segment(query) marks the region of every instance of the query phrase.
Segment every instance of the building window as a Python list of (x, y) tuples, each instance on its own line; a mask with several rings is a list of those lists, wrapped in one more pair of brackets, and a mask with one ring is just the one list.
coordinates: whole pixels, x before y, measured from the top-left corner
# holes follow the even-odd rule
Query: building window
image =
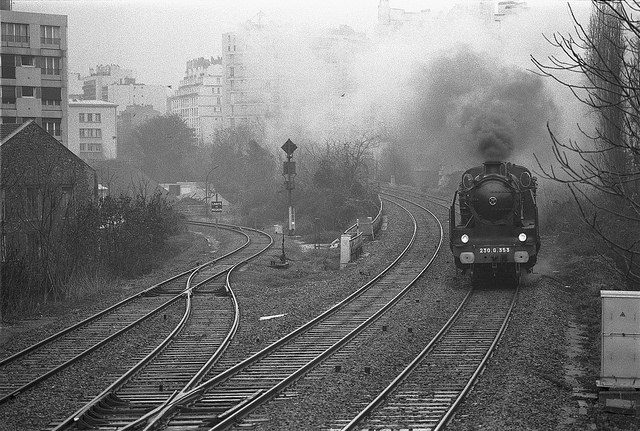
[(37, 187), (27, 187), (25, 195), (25, 216), (29, 219), (39, 219), (40, 209), (40, 189)]
[(61, 37), (60, 26), (55, 26), (41, 25), (40, 27), (41, 33), (40, 38), (41, 36), (41, 43), (44, 44), (55, 45), (60, 46)]
[(21, 58), (21, 65), (24, 67), (35, 67), (35, 58), (34, 56), (26, 55), (22, 55)]
[(59, 207), (65, 216), (68, 214), (72, 203), (73, 195), (73, 187), (69, 186), (62, 186), (61, 188), (60, 203)]
[(85, 121), (85, 114), (83, 113), (79, 113), (79, 121), (80, 123), (84, 123)]
[(102, 138), (101, 129), (96, 129), (90, 128), (92, 129), (80, 129), (79, 132), (79, 137), (84, 138)]
[(1, 90), (2, 104), (15, 104), (16, 102), (16, 87), (14, 86), (2, 85)]
[(16, 60), (14, 55), (10, 54), (0, 54), (1, 78), (16, 79)]
[(85, 151), (86, 146), (85, 143), (80, 143), (80, 151)]
[(101, 122), (101, 115), (100, 113), (96, 113), (95, 115), (94, 113), (94, 122), (99, 123)]
[(22, 97), (31, 97), (31, 98), (35, 97), (35, 87), (26, 86), (22, 86)]
[(86, 114), (87, 116), (87, 122), (93, 122), (93, 114), (91, 113)]
[(28, 24), (10, 23), (3, 22), (1, 25), (1, 37), (3, 46), (17, 46), (29, 45), (29, 28)]
[(229, 77), (234, 77), (234, 67), (229, 67)]
[(57, 87), (41, 87), (41, 93), (42, 105), (47, 106), (60, 106), (61, 102), (61, 88)]
[(61, 68), (60, 63), (61, 59), (58, 57), (40, 57), (36, 63), (41, 69), (41, 74), (46, 75), (60, 75)]
[(61, 136), (61, 119), (50, 119), (46, 118), (44, 119), (43, 120), (43, 128), (49, 133), (54, 136), (59, 137)]
[(2, 117), (2, 124), (13, 124), (17, 123), (17, 117), (3, 116)]

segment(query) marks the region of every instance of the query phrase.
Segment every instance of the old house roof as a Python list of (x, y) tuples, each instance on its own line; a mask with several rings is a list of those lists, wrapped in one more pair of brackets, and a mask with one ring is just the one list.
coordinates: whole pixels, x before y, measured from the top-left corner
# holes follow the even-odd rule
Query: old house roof
[(41, 142), (48, 142), (48, 145), (53, 145), (58, 146), (61, 150), (66, 152), (75, 160), (79, 162), (95, 172), (95, 169), (88, 164), (50, 134), (34, 120), (30, 120), (21, 124), (4, 124), (0, 125), (0, 148), (12, 141), (21, 142), (32, 140), (34, 135), (29, 136), (28, 130), (26, 136), (22, 136), (22, 132), (33, 127), (37, 137), (36, 141)]
[(26, 123), (20, 124), (16, 123), (12, 123), (10, 124), (0, 124), (0, 144), (2, 143), (11, 136), (13, 136), (17, 129), (22, 128)]

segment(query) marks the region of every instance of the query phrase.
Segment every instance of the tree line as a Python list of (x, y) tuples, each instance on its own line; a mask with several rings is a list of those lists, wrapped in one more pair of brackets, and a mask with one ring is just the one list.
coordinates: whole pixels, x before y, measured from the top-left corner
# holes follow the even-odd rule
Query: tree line
[(544, 176), (566, 186), (577, 206), (582, 220), (615, 257), (618, 268), (630, 279), (636, 282), (640, 281), (640, 25), (634, 16), (640, 12), (640, 2), (636, 0), (605, 2), (593, 0), (590, 23), (580, 23), (568, 6), (575, 23), (575, 34), (555, 34), (547, 38), (558, 53), (545, 60), (531, 58), (539, 73), (565, 86), (596, 120), (595, 126), (580, 124), (580, 137), (573, 139), (560, 138), (558, 131), (548, 126), (555, 163), (547, 166), (539, 164)]
[[(29, 240), (26, 247), (9, 248), (0, 269), (2, 280), (1, 313), (4, 318), (35, 308), (38, 303), (44, 303), (51, 299), (66, 298), (79, 280), (104, 276), (109, 279), (116, 277), (134, 278), (153, 269), (153, 263), (165, 247), (168, 237), (180, 229), (179, 219), (168, 201), (159, 193), (147, 198), (142, 195), (134, 196), (107, 197), (82, 203), (68, 202), (54, 190), (56, 186), (48, 185), (41, 194), (42, 215), (36, 218), (21, 212), (15, 214), (27, 229)], [(57, 214), (55, 219), (45, 214)]]

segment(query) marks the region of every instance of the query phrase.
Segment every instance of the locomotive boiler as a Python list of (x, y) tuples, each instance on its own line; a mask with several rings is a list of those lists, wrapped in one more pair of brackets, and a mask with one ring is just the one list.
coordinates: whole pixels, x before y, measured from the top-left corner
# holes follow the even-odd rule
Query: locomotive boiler
[(522, 269), (530, 272), (536, 262), (540, 244), (538, 213), (536, 202), (536, 179), (527, 168), (511, 163), (495, 161), (489, 161), (480, 166), (471, 168), (464, 173), (450, 209), (449, 225), (450, 229), (450, 247), (453, 254), (456, 266), (464, 271), (471, 270), (473, 285), (492, 280), (518, 285)]

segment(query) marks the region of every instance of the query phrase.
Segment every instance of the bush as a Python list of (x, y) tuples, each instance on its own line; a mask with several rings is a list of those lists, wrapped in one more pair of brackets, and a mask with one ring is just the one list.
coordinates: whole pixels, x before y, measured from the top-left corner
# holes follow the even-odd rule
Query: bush
[(92, 280), (91, 285), (104, 285), (104, 274), (130, 278), (139, 276), (151, 270), (155, 259), (165, 247), (168, 237), (178, 232), (180, 227), (179, 216), (161, 194), (155, 194), (150, 198), (121, 196), (117, 198), (107, 197), (78, 208), (73, 218), (68, 217), (55, 231), (55, 239), (46, 243), (40, 242), (40, 247), (30, 247), (20, 252), (12, 250), (0, 267), (2, 278), (2, 296), (0, 304), (3, 318), (12, 317), (7, 314), (17, 315), (25, 311), (33, 311), (37, 304), (53, 298), (82, 297), (83, 291), (69, 281)]

